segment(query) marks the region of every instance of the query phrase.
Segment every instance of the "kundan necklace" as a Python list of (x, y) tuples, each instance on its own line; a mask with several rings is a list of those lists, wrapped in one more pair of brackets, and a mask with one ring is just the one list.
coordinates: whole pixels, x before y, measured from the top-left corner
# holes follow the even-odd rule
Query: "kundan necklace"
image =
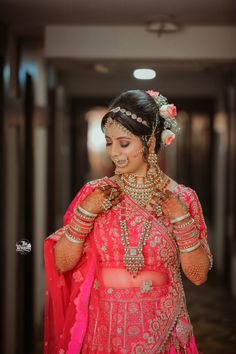
[(116, 181), (120, 186), (124, 193), (128, 194), (133, 200), (143, 207), (149, 202), (156, 193), (157, 190), (163, 190), (163, 189), (169, 181), (168, 177), (161, 171), (159, 167), (154, 174), (148, 175), (143, 177), (143, 183), (137, 183), (137, 176), (133, 174), (125, 174), (117, 175)]
[(124, 265), (130, 274), (135, 278), (142, 269), (144, 265), (143, 247), (146, 243), (149, 237), (149, 233), (151, 226), (152, 222), (150, 217), (145, 221), (143, 229), (140, 235), (138, 235), (138, 245), (134, 246), (130, 246), (130, 242), (128, 233), (127, 222), (125, 216), (125, 214), (121, 212), (120, 224), (121, 230), (121, 240), (124, 247), (124, 252), (123, 261)]

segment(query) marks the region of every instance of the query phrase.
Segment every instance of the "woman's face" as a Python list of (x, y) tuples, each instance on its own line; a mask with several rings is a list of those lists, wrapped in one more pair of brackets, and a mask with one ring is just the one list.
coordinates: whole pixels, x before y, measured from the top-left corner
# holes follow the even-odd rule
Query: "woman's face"
[(146, 175), (147, 169), (147, 164), (143, 158), (143, 145), (139, 137), (124, 129), (116, 123), (111, 123), (105, 128), (106, 149), (109, 156), (116, 165), (116, 173), (133, 173), (139, 175)]

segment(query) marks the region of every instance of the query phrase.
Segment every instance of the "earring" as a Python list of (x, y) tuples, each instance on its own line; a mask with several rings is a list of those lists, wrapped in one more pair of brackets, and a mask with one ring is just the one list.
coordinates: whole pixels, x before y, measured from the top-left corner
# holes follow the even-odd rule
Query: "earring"
[(148, 154), (148, 161), (149, 167), (148, 174), (152, 175), (152, 174), (156, 173), (158, 168), (157, 159), (157, 154), (153, 151)]
[(157, 154), (155, 153), (154, 146), (153, 146), (150, 138), (150, 145), (149, 143), (150, 148), (148, 156), (147, 161), (149, 165), (149, 168), (147, 174), (150, 176), (156, 174), (158, 169), (158, 165)]

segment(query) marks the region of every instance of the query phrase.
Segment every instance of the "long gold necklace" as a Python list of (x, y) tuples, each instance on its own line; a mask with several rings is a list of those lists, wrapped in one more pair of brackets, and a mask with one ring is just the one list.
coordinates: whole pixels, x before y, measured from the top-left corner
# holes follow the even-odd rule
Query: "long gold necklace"
[(145, 221), (143, 229), (140, 235), (138, 235), (138, 245), (131, 247), (128, 233), (127, 222), (125, 216), (125, 214), (121, 212), (120, 224), (121, 230), (121, 240), (124, 247), (124, 252), (123, 261), (124, 265), (130, 274), (135, 278), (142, 269), (144, 265), (143, 247), (146, 243), (149, 237), (149, 233), (152, 222), (150, 217)]
[[(121, 188), (123, 192), (127, 194), (135, 201), (141, 206), (143, 207), (152, 199), (154, 195), (158, 195), (157, 190), (162, 190), (169, 183), (169, 179), (158, 167), (155, 173), (144, 176), (144, 180), (143, 183), (137, 183), (137, 176), (130, 174), (126, 174), (116, 175), (116, 180), (118, 184)], [(121, 212), (120, 220), (121, 234), (121, 240), (124, 247), (124, 252), (123, 261), (124, 265), (131, 275), (135, 278), (140, 271), (141, 271), (144, 265), (144, 261), (143, 248), (149, 238), (149, 234), (152, 222), (150, 216), (144, 223), (143, 230), (138, 236), (138, 243), (136, 246), (130, 245), (127, 223), (125, 213)], [(157, 216), (162, 214), (161, 206), (157, 203), (155, 209)]]

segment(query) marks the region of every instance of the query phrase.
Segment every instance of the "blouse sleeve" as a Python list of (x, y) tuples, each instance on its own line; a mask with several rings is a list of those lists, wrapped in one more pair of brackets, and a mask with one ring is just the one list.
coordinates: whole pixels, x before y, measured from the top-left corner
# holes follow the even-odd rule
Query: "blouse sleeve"
[(201, 204), (198, 197), (196, 192), (192, 188), (188, 187), (187, 186), (184, 198), (187, 203), (189, 207), (189, 211), (192, 218), (194, 219), (196, 227), (199, 232), (199, 240), (202, 246), (206, 252), (208, 256), (209, 260), (209, 270), (212, 269), (213, 263), (213, 256), (210, 249), (208, 242), (208, 233), (207, 228), (204, 217)]
[(74, 214), (74, 210), (76, 206), (77, 205), (83, 201), (83, 200), (90, 192), (91, 186), (90, 188), (88, 184), (85, 184), (79, 191), (69, 205), (63, 217), (63, 223), (62, 227), (58, 229), (46, 238), (45, 240), (50, 239), (51, 239), (57, 242), (65, 233), (69, 225), (70, 220), (73, 216)]

